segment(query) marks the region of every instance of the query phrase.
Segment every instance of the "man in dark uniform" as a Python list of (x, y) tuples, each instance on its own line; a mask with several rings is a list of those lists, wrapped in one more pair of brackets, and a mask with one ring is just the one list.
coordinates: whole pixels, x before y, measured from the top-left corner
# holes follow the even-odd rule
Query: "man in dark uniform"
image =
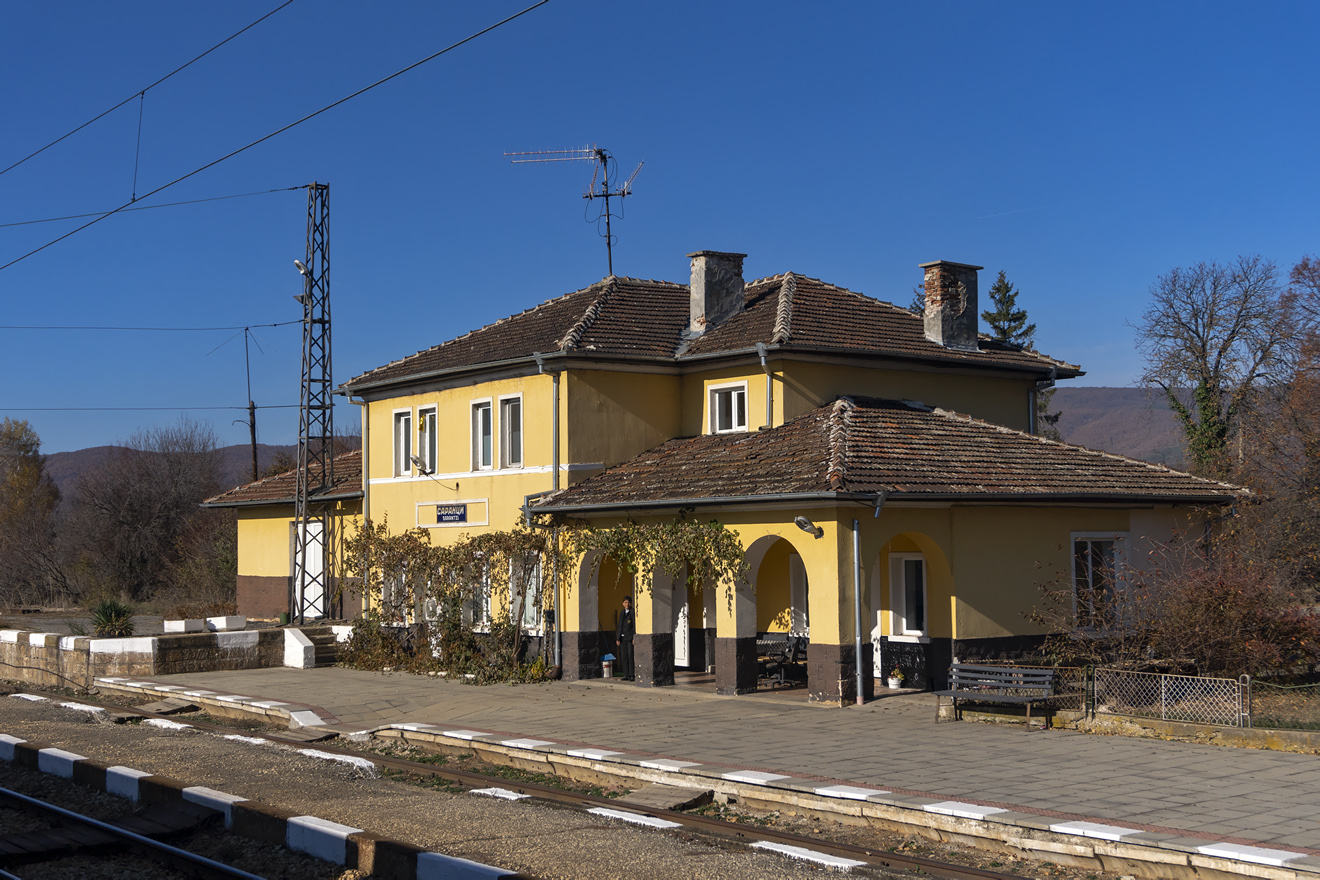
[(619, 652), (619, 663), (623, 681), (635, 681), (633, 642), (636, 630), (635, 619), (630, 597), (625, 596), (622, 601), (622, 610), (619, 616), (615, 642)]

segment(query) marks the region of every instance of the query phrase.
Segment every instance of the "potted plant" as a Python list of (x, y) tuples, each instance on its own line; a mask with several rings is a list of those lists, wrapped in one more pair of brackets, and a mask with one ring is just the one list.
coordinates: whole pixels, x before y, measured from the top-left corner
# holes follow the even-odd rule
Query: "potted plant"
[(900, 668), (896, 667), (887, 677), (887, 686), (892, 689), (897, 689), (902, 687), (902, 683), (905, 677)]

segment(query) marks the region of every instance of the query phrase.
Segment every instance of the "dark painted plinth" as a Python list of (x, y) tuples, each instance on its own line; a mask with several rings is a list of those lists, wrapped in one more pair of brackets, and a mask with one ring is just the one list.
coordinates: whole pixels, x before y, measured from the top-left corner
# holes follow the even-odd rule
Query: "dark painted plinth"
[(574, 631), (563, 631), (562, 639), (563, 680), (577, 680), (602, 677), (600, 642), (600, 634), (595, 631), (584, 632)]
[(739, 695), (753, 693), (757, 690), (756, 636), (740, 638), (715, 638), (715, 664), (716, 692), (722, 695)]
[(948, 668), (952, 662), (953, 652), (953, 640), (946, 638), (932, 638), (927, 643), (895, 642), (886, 637), (880, 637), (884, 673), (887, 674), (896, 667), (904, 673), (904, 687), (927, 689), (943, 689), (948, 687)]
[(674, 638), (672, 633), (639, 634), (634, 637), (634, 654), (637, 684), (645, 686), (674, 686)]
[[(808, 681), (808, 698), (810, 702), (840, 705), (855, 704), (857, 695), (856, 682), (855, 645), (836, 645), (811, 643), (807, 651)], [(862, 648), (862, 695), (864, 700), (874, 699), (873, 648), (871, 644), (864, 642)]]

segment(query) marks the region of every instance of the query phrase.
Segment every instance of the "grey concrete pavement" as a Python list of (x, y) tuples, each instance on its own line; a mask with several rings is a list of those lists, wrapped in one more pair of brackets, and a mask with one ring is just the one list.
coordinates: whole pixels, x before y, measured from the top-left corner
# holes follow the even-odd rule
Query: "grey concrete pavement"
[(924, 693), (879, 700), (862, 707), (826, 708), (777, 697), (723, 697), (685, 688), (647, 688), (605, 681), (479, 687), (433, 678), (326, 667), (312, 670), (266, 669), (157, 677), (157, 681), (317, 706), (344, 730), (402, 722), (437, 724), (744, 769), (753, 769), (882, 788), (893, 792), (968, 801), (1049, 816), (1113, 822), (1165, 833), (1223, 838), (1320, 854), (1320, 756), (1053, 730), (1024, 733), (1021, 726), (934, 721), (934, 697)]

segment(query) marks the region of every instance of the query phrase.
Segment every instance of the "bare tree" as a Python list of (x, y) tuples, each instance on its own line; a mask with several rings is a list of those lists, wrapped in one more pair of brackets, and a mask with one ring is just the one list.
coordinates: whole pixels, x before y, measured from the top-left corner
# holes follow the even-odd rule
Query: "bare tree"
[(81, 477), (75, 488), (72, 522), (82, 553), (82, 569), (93, 592), (116, 594), (127, 600), (143, 600), (165, 592), (170, 586), (170, 575), (187, 549), (180, 544), (192, 521), (203, 515), (197, 504), (218, 490), (221, 463), (218, 456), (216, 435), (211, 427), (184, 417), (176, 425), (136, 433), (105, 465)]
[(67, 593), (68, 584), (59, 562), (55, 532), (59, 492), (45, 471), (45, 456), (40, 453), (40, 439), (28, 422), (6, 418), (0, 424), (0, 603), (11, 605), (25, 604), (46, 605), (63, 599)]
[[(1192, 469), (1201, 474), (1222, 475), (1228, 470), (1227, 446), (1253, 390), (1261, 384), (1286, 380), (1298, 339), (1291, 331), (1292, 301), (1280, 287), (1276, 265), (1260, 256), (1250, 256), (1222, 265), (1214, 262), (1176, 269), (1158, 278), (1151, 289), (1151, 304), (1136, 327), (1138, 348), (1148, 359), (1142, 382), (1160, 387), (1184, 430)], [(1190, 403), (1180, 392), (1191, 391)]]

